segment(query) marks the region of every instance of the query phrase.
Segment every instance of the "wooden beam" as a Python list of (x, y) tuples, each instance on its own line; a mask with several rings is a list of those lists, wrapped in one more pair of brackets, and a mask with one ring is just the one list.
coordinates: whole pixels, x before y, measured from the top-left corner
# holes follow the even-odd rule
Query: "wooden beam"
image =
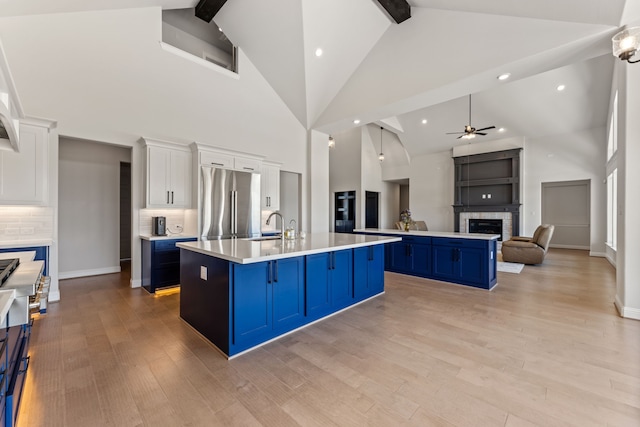
[(396, 23), (400, 23), (411, 17), (411, 8), (409, 4), (406, 0), (377, 0), (384, 9)]
[(209, 23), (226, 2), (228, 0), (200, 0), (195, 9), (195, 16)]

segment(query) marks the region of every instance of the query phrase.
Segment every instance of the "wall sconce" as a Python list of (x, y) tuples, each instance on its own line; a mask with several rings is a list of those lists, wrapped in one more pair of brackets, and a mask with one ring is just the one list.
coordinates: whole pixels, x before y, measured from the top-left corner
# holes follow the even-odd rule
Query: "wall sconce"
[(627, 28), (617, 33), (612, 39), (613, 51), (613, 55), (624, 61), (631, 63), (635, 63), (640, 62), (640, 59), (633, 61), (630, 60), (638, 50), (640, 47), (640, 27), (634, 27), (630, 28)]
[(328, 139), (328, 147), (330, 148), (334, 148), (335, 146), (335, 142), (334, 138), (330, 135)]

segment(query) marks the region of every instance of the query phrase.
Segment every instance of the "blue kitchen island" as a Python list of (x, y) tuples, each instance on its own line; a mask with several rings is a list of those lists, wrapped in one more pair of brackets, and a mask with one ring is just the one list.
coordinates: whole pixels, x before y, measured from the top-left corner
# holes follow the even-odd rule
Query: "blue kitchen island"
[(403, 231), (391, 229), (357, 229), (355, 233), (367, 235), (389, 236), (400, 237), (401, 241), (391, 243), (386, 247), (385, 270), (393, 272), (411, 275), (491, 290), (497, 283), (497, 242), (499, 235), (468, 233), (428, 231)]
[(385, 244), (401, 241), (399, 237), (358, 235), (338, 233), (312, 233), (301, 239), (290, 240), (272, 239), (230, 239), (176, 243), (180, 250), (180, 316), (226, 355), (231, 357), (380, 294), (384, 292), (384, 276)]

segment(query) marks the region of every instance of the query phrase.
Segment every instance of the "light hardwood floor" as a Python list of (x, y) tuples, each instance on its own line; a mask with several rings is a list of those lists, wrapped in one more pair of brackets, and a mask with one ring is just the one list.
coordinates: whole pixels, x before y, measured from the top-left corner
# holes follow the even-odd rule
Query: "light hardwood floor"
[(640, 321), (619, 318), (614, 307), (615, 271), (603, 258), (591, 258), (584, 251), (551, 250), (543, 266), (526, 266), (521, 274), (498, 273), (498, 285), (492, 292), (390, 273), (386, 273), (386, 294), (229, 361), (179, 319), (179, 294), (155, 298), (141, 289), (129, 289), (127, 273), (61, 281), (62, 302), (51, 304), (49, 314), (35, 321), (31, 343), (31, 358), (18, 425), (25, 426), (356, 426), (636, 426), (640, 425)]

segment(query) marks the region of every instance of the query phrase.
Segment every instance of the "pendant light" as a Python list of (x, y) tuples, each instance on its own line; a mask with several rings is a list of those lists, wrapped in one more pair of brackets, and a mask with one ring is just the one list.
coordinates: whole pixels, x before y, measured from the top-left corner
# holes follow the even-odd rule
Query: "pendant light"
[(378, 157), (380, 162), (384, 161), (383, 146), (383, 140), (382, 142), (383, 134), (383, 127), (380, 127), (381, 133), (380, 139), (380, 143), (381, 149)]

